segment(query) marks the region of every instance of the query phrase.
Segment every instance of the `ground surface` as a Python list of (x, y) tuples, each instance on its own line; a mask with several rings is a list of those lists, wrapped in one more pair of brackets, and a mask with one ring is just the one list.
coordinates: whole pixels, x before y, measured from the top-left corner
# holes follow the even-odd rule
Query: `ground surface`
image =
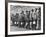
[(10, 28), (12, 29), (9, 31), (27, 31), (27, 29), (25, 28), (20, 28), (16, 26), (11, 26)]

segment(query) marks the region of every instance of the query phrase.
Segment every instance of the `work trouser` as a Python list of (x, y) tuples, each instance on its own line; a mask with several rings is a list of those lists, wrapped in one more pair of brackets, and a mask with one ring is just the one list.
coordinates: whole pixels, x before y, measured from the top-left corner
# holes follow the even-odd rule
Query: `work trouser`
[(32, 21), (33, 23), (35, 20), (35, 24), (32, 23), (32, 30), (36, 30), (37, 23), (37, 19)]

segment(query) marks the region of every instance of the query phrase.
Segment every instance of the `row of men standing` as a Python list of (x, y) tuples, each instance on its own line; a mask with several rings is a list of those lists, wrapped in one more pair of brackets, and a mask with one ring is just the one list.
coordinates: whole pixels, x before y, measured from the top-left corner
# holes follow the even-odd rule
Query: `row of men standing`
[[(16, 24), (17, 26), (29, 29), (37, 29), (35, 28), (39, 26), (36, 24), (39, 24), (39, 17), (40, 7), (38, 10), (36, 7), (35, 12), (33, 8), (31, 11), (30, 13), (30, 11), (26, 11), (26, 13), (25, 15), (23, 10), (20, 14), (16, 13), (17, 14), (13, 17), (11, 17), (11, 19), (14, 25), (15, 22), (18, 22), (18, 24)], [(22, 25), (20, 24), (23, 23)]]

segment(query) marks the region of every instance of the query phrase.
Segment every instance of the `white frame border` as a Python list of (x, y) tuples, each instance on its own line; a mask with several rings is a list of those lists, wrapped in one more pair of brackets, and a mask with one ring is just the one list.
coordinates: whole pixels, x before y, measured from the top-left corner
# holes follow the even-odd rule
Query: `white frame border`
[[(19, 34), (25, 34), (30, 33), (28, 34), (37, 33), (43, 33), (43, 4), (27, 4), (23, 3), (25, 4), (21, 3), (10, 3), (12, 2), (8, 3), (8, 35)], [(27, 6), (41, 6), (41, 13), (42, 11), (41, 16), (41, 30), (37, 30), (35, 31), (36, 30), (31, 31), (33, 30), (27, 31), (20, 31), (22, 32), (18, 31), (14, 32), (10, 32), (10, 5), (16, 5)]]

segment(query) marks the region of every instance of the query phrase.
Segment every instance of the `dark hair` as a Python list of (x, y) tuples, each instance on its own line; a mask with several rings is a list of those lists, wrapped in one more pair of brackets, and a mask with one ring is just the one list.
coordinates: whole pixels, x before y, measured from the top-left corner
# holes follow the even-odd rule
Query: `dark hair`
[(23, 11), (20, 13), (23, 14), (25, 12)]
[(26, 12), (28, 12), (27, 9)]
[(30, 10), (33, 12), (34, 12), (34, 9)]
[(35, 8), (35, 12), (39, 9)]

